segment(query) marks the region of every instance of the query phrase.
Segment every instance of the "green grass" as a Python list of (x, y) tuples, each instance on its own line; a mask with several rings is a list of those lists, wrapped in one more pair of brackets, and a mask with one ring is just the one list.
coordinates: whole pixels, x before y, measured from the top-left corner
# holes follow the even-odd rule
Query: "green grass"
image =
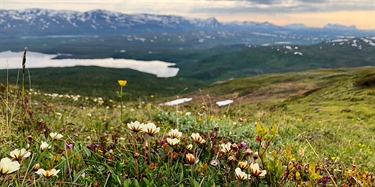
[(375, 105), (375, 88), (371, 86), (356, 86), (356, 83), (362, 80), (368, 80), (369, 75), (373, 75), (374, 67), (366, 67), (362, 68), (342, 69), (326, 69), (292, 73), (263, 75), (249, 78), (236, 79), (213, 85), (202, 90), (202, 93), (210, 95), (211, 100), (216, 101), (224, 98), (233, 99), (238, 107), (234, 115), (244, 115), (244, 113), (254, 117), (260, 116), (259, 120), (269, 125), (278, 124), (284, 144), (291, 145), (298, 150), (307, 150), (300, 153), (300, 158), (314, 158), (316, 154), (311, 154), (311, 149), (306, 140), (308, 140), (322, 157), (338, 157), (350, 163), (362, 164), (369, 168), (374, 168), (375, 162), (373, 158), (374, 142), (374, 127), (375, 119), (373, 110)]
[[(198, 81), (186, 78), (157, 78), (155, 75), (144, 73), (129, 69), (106, 68), (91, 66), (75, 66), (77, 67), (55, 68), (45, 68), (27, 69), (26, 79), (31, 78), (31, 87), (35, 90), (39, 90), (45, 92), (63, 94), (69, 94), (102, 97), (109, 99), (116, 100), (118, 99), (116, 92), (119, 90), (116, 84), (107, 84), (117, 82), (118, 79), (127, 79), (129, 82), (125, 91), (124, 100), (137, 100), (138, 98), (147, 99), (152, 95), (155, 97), (161, 97), (177, 95), (187, 88), (188, 92), (203, 84)], [(17, 82), (18, 70), (9, 70), (8, 75), (9, 83), (14, 84)], [(6, 70), (2, 70), (0, 76), (0, 83), (6, 84), (7, 76)], [(28, 84), (26, 88), (31, 88)]]
[[(370, 85), (357, 83), (368, 81), (375, 70), (372, 66), (363, 68), (327, 69), (280, 74), (271, 74), (231, 80), (202, 88), (199, 92), (178, 95), (194, 98), (188, 103), (171, 107), (158, 105), (168, 99), (164, 97), (151, 98), (147, 95), (136, 100), (126, 100), (121, 123), (120, 102), (84, 96), (76, 97), (75, 94), (58, 96), (35, 90), (27, 92), (24, 106), (18, 86), (0, 87), (0, 130), (2, 148), (0, 152), (0, 158), (10, 157), (9, 153), (15, 149), (27, 148), (31, 155), (18, 160), (21, 168), (13, 173), (0, 175), (0, 186), (44, 186), (48, 185), (71, 186), (295, 186), (299, 185), (314, 186), (336, 185), (361, 186), (373, 186), (375, 182), (372, 174), (375, 168), (374, 151), (375, 139), (373, 134), (375, 130), (373, 112), (375, 98), (375, 89)], [(268, 173), (263, 177), (256, 177), (249, 168), (242, 171), (251, 175), (251, 179), (242, 181), (237, 178), (234, 170), (238, 167), (241, 160), (259, 164)], [(154, 124), (161, 129), (153, 137), (143, 132), (133, 133), (126, 124), (136, 121)], [(167, 144), (168, 132), (175, 128), (182, 132), (178, 146), (172, 146)], [(44, 169), (56, 169), (60, 170), (56, 177), (47, 178), (36, 174), (38, 165)], [(108, 92), (115, 92), (120, 89), (115, 79), (106, 83)], [(214, 102), (222, 99), (233, 99), (234, 103), (229, 106), (217, 107)], [(198, 144), (190, 137), (192, 133), (199, 133), (206, 142)], [(54, 140), (50, 137), (49, 132), (57, 132), (65, 136), (60, 140)], [(46, 141), (52, 147), (41, 152), (40, 146), (42, 141)], [(123, 90), (130, 90), (134, 80), (129, 77), (128, 83)], [(189, 153), (195, 156), (196, 162), (191, 162), (186, 157)], [(233, 145), (226, 151), (221, 151), (229, 141)], [(117, 79), (127, 79), (125, 75)], [(191, 150), (189, 144), (194, 145)]]

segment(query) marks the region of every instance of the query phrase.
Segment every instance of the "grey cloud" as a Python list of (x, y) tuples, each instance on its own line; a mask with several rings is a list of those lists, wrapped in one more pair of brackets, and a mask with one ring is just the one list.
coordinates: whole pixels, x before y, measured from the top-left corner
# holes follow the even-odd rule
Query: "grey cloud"
[(306, 3), (316, 4), (319, 3), (317, 4), (322, 3), (326, 3), (330, 1), (328, 0), (296, 0), (299, 2)]
[(270, 5), (278, 2), (278, 0), (246, 0), (244, 1), (252, 2), (258, 4), (263, 4)]
[[(229, 8), (227, 7), (218, 8), (218, 7), (213, 8), (201, 7), (196, 7), (190, 11), (197, 13), (220, 13), (224, 14), (229, 13), (233, 14), (248, 13), (270, 14), (275, 13), (288, 13), (321, 12), (343, 11), (358, 10), (373, 10), (373, 0), (360, 0), (362, 1), (354, 0), (347, 0), (343, 1), (331, 0), (297, 0), (289, 1), (288, 5), (282, 4), (283, 0), (233, 0), (244, 6), (238, 6)], [(268, 5), (266, 6), (256, 6), (258, 5)]]

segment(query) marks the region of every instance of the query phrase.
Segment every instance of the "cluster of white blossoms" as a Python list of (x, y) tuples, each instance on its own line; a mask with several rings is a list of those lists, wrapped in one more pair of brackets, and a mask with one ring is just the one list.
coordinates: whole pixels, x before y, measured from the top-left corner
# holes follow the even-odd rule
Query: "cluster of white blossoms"
[(233, 152), (232, 151), (231, 145), (233, 145), (229, 142), (226, 144), (224, 144), (224, 143), (220, 145), (221, 147), (220, 152), (225, 153), (223, 154), (229, 153)]
[[(264, 177), (266, 174), (267, 173), (266, 170), (261, 170), (258, 163), (251, 163), (250, 166), (248, 165), (247, 161), (245, 162), (240, 162), (238, 165), (239, 167), (235, 169), (235, 174), (237, 179), (242, 180), (250, 180), (251, 178), (251, 176), (258, 177)], [(248, 174), (241, 170), (244, 169), (248, 169), (246, 168), (250, 167), (250, 170), (251, 174)]]
[(166, 139), (168, 144), (169, 145), (173, 147), (174, 146), (178, 145), (180, 142), (180, 137), (182, 136), (182, 132), (181, 132), (177, 129), (172, 129), (168, 132), (168, 136), (171, 137)]
[(146, 123), (148, 124), (141, 123), (137, 121), (135, 121), (127, 124), (128, 128), (134, 132), (137, 133), (141, 131), (146, 133), (151, 136), (155, 135), (157, 133), (160, 131), (160, 127), (155, 127), (157, 126), (153, 123)]

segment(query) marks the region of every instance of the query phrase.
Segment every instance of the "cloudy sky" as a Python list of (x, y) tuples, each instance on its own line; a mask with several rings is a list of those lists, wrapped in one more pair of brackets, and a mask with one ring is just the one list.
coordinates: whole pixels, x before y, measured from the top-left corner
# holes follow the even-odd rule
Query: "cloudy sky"
[(375, 30), (375, 0), (0, 0), (0, 9), (7, 9), (43, 8), (50, 9), (62, 9), (84, 11), (95, 9), (103, 9), (125, 13), (171, 14), (199, 18), (204, 18), (215, 17), (220, 21), (253, 21), (262, 22), (267, 21), (278, 25), (282, 25), (294, 23), (302, 23), (308, 26), (312, 26), (321, 27), (329, 23), (336, 23), (349, 26), (354, 25), (361, 29), (366, 29)]

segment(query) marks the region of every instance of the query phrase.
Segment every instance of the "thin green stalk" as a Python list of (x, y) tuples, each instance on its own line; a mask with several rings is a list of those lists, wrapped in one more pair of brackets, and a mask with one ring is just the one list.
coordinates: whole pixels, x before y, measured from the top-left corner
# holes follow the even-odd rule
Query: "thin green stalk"
[[(330, 178), (334, 185), (334, 186), (338, 186), (337, 185), (333, 178), (332, 177), (331, 173), (327, 170), (327, 169), (323, 164), (323, 167), (327, 173), (328, 173)], [(308, 143), (310, 147), (313, 151), (319, 160), (321, 160), (319, 156), (309, 141), (310, 140), (305, 139), (307, 143)]]
[(6, 85), (7, 83), (6, 88), (6, 105), (9, 110), (6, 110), (6, 123), (8, 127), (9, 125), (9, 112), (11, 111), (9, 107), (9, 78), (8, 65), (7, 63), (6, 78)]
[(123, 96), (122, 89), (123, 91), (123, 86), (120, 86), (120, 90), (121, 104), (121, 115), (120, 120), (121, 118), (121, 124), (123, 121)]
[(69, 172), (69, 176), (71, 180), (72, 181), (73, 181), (72, 170), (70, 166), (68, 153), (67, 148), (67, 146), (66, 147), (65, 145), (67, 145), (67, 142), (65, 140), (64, 143), (64, 149), (65, 149), (64, 152), (65, 150), (66, 161)]
[[(29, 87), (29, 91), (31, 88), (31, 79), (30, 72), (31, 71), (27, 70), (28, 75)], [(32, 99), (31, 101), (32, 97), (32, 94), (29, 94), (29, 104), (30, 102), (29, 106), (31, 110), (32, 108), (31, 107)]]
[(21, 186), (24, 186), (24, 183), (26, 179), (28, 172), (31, 166), (32, 162), (34, 158), (34, 154), (32, 154), (31, 157), (31, 159), (25, 173), (25, 175), (21, 184)]
[(191, 174), (190, 172), (191, 176), (191, 184), (194, 184), (194, 179), (195, 181), (194, 176), (194, 165), (196, 164), (191, 164), (190, 168), (191, 166), (190, 170), (191, 168)]
[(21, 87), (22, 91), (21, 95), (22, 97), (21, 96), (22, 100), (22, 105), (26, 104), (25, 103), (25, 99), (24, 97), (25, 95), (24, 84), (25, 80), (24, 82), (25, 76), (25, 70), (26, 58), (26, 54), (27, 50), (25, 47), (24, 51), (22, 63), (22, 89)]
[(110, 172), (107, 172), (107, 177), (105, 183), (103, 187), (105, 187), (107, 185), (109, 178), (111, 174)]

